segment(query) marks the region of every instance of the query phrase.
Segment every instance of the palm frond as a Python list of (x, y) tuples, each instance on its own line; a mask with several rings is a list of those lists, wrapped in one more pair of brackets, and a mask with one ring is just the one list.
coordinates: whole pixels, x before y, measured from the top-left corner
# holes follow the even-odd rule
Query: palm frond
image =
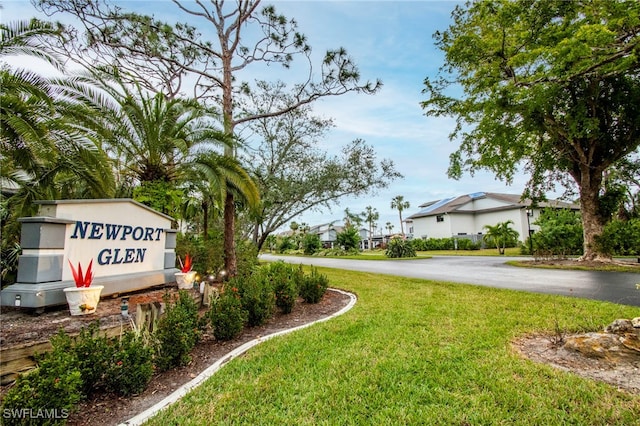
[(34, 18), (30, 20), (15, 21), (4, 24), (0, 24), (0, 56), (19, 55), (23, 55), (32, 56), (43, 60), (50, 64), (59, 70), (63, 70), (63, 60), (57, 55), (47, 49), (47, 45), (46, 38), (61, 37), (62, 26), (59, 24), (53, 24), (49, 22), (45, 22)]

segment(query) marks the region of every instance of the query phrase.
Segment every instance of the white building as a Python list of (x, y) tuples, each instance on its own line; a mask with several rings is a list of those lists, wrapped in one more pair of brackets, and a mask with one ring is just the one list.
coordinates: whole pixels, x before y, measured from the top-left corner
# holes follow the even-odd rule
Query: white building
[[(307, 233), (317, 234), (320, 238), (322, 244), (324, 248), (333, 248), (336, 246), (337, 236), (338, 233), (343, 232), (345, 226), (338, 225), (334, 225), (335, 222), (332, 222), (310, 227)], [(367, 229), (363, 228), (359, 228), (359, 234), (361, 239), (360, 246), (361, 249), (366, 249), (368, 244), (369, 233)]]
[(532, 209), (530, 200), (521, 200), (521, 196), (516, 194), (509, 194), (477, 192), (475, 193), (428, 202), (419, 206), (421, 210), (407, 218), (407, 229), (412, 229), (412, 238), (446, 238), (459, 236), (477, 241), (485, 231), (484, 226), (489, 225), (493, 226), (500, 222), (513, 221), (511, 227), (519, 233), (519, 240), (524, 242), (529, 234), (538, 229), (534, 223), (539, 216), (541, 209), (549, 207), (563, 209), (580, 210), (578, 205), (555, 200), (539, 203)]

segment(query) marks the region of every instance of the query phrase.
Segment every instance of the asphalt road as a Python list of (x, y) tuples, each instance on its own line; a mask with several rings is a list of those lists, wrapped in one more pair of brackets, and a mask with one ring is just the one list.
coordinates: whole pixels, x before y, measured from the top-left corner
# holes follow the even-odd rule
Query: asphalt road
[(263, 254), (260, 259), (271, 261), (280, 259), (292, 263), (393, 275), (444, 281), (464, 283), (542, 293), (577, 297), (605, 301), (634, 306), (640, 306), (640, 290), (636, 288), (636, 283), (640, 283), (640, 274), (611, 272), (562, 270), (513, 267), (506, 264), (508, 260), (523, 259), (512, 257), (477, 256), (435, 256), (428, 259), (371, 261), (344, 259), (286, 256)]

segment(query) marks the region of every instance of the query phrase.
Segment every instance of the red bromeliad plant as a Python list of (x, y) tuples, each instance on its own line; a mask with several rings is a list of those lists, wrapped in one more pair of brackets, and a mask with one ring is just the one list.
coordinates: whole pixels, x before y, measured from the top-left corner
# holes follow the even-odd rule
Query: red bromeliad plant
[(179, 262), (181, 267), (181, 272), (184, 273), (190, 272), (192, 268), (192, 260), (189, 254), (186, 254), (184, 264), (182, 261), (180, 257), (178, 257)]
[(83, 276), (83, 271), (80, 263), (79, 262), (77, 271), (69, 259), (69, 264), (71, 268), (74, 280), (77, 288), (90, 287), (93, 277), (92, 268), (92, 264), (93, 260), (91, 260), (89, 264), (85, 274)]

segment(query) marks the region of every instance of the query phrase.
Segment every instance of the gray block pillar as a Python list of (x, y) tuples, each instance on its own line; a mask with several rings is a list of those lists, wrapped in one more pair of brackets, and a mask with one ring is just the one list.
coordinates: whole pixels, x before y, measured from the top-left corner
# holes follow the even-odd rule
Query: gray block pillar
[(171, 269), (175, 268), (176, 258), (175, 249), (177, 245), (177, 230), (171, 229), (165, 229), (165, 243), (164, 266), (165, 269)]
[(15, 306), (37, 308), (53, 303), (63, 302), (65, 299), (60, 300), (61, 289), (70, 283), (59, 284), (62, 278), (66, 226), (74, 221), (49, 217), (29, 217), (18, 219), (22, 223), (21, 236), (22, 253), (19, 258), (17, 282), (7, 287), (0, 292), (0, 303), (4, 306)]

